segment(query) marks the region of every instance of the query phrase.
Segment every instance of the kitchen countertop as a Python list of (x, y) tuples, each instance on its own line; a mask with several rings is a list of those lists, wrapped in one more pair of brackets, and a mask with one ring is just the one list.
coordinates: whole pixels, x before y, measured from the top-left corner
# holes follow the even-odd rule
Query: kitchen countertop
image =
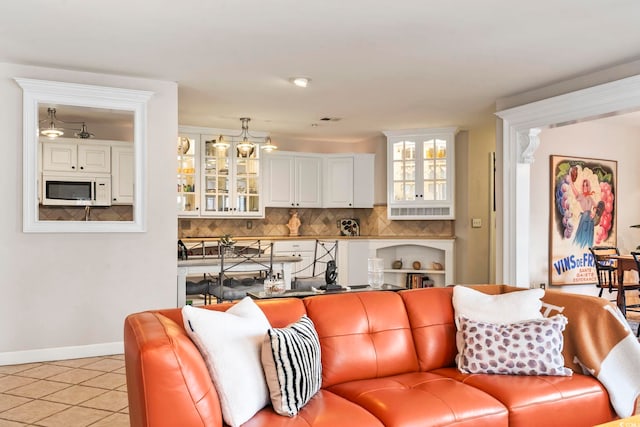
[[(254, 263), (252, 264), (261, 263), (267, 263), (272, 260), (275, 263), (296, 263), (301, 261), (301, 257), (289, 256), (273, 256), (273, 258), (268, 256), (240, 257), (237, 256), (233, 257), (225, 257), (226, 265), (231, 265), (236, 264), (239, 262)], [(178, 260), (177, 263), (178, 267), (209, 266), (217, 266), (221, 264), (221, 258), (208, 256), (203, 258), (195, 255), (191, 258), (186, 260)]]
[[(417, 236), (338, 236), (334, 235), (330, 236), (321, 236), (304, 235), (300, 236), (233, 236), (233, 240), (240, 241), (254, 241), (258, 240), (269, 241), (294, 240), (313, 240), (317, 239), (322, 240), (406, 240), (454, 240), (455, 236), (447, 237)], [(180, 239), (185, 243), (195, 243), (204, 241), (206, 242), (219, 240), (221, 236), (208, 236), (206, 237), (184, 237)]]

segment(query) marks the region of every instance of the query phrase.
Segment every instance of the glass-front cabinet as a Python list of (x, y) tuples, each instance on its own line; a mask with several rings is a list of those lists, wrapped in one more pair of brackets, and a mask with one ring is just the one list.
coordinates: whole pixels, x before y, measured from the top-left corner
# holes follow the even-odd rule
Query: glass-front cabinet
[(454, 141), (456, 128), (440, 128), (436, 129), (417, 129), (393, 131), (385, 131), (388, 143), (388, 215), (390, 219), (454, 219)]
[(202, 202), (203, 210), (202, 215), (227, 216), (263, 216), (263, 211), (260, 198), (260, 166), (259, 145), (247, 151), (238, 150), (237, 142), (229, 142), (229, 147), (219, 147), (215, 145), (216, 136), (210, 135), (203, 135), (204, 152), (202, 164), (203, 190)]
[[(262, 196), (260, 147), (258, 143), (252, 148), (244, 151), (238, 148), (237, 138), (225, 134), (225, 130), (206, 128), (193, 128), (193, 130), (208, 133), (193, 133), (183, 132), (186, 127), (182, 127), (178, 142), (178, 216), (225, 217), (264, 217), (264, 201)], [(215, 145), (219, 135), (224, 135), (227, 146)], [(187, 151), (181, 141), (189, 142)]]
[(179, 214), (185, 216), (199, 215), (199, 199), (198, 194), (199, 188), (198, 151), (200, 140), (199, 135), (191, 134), (182, 134), (178, 137), (177, 146), (177, 209)]

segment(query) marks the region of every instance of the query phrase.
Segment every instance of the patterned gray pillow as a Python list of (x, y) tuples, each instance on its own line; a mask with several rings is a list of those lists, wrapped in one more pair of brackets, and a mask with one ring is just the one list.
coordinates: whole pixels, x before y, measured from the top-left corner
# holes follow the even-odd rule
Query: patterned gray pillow
[(273, 407), (277, 414), (292, 417), (320, 390), (322, 379), (321, 352), (319, 340), (313, 322), (304, 314), (298, 321), (284, 328), (273, 328), (268, 330), (262, 346), (262, 362)]
[(571, 376), (573, 372), (568, 368), (564, 367), (564, 359), (562, 354), (563, 344), (563, 337), (562, 333), (567, 323), (567, 318), (561, 314), (549, 318), (535, 319), (507, 324), (495, 324), (487, 322), (475, 321), (462, 317), (460, 326), (464, 342), (464, 347), (458, 360), (458, 369), (464, 373), (479, 373), (525, 375), (538, 375)]

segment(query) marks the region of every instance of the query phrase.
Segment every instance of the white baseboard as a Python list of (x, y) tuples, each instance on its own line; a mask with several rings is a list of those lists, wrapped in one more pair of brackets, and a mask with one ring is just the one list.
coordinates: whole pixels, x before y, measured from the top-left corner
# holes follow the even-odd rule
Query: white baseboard
[(114, 342), (110, 343), (105, 343), (81, 346), (76, 346), (52, 348), (0, 353), (0, 366), (38, 362), (61, 360), (120, 354), (124, 352), (124, 342)]

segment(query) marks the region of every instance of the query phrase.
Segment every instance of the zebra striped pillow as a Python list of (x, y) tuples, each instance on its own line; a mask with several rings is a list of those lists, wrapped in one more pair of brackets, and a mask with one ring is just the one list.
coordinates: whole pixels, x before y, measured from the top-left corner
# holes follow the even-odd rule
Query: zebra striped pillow
[(262, 361), (273, 407), (277, 414), (292, 417), (320, 390), (322, 378), (321, 356), (319, 339), (313, 323), (307, 316), (303, 315), (298, 321), (284, 328), (275, 328), (269, 329), (262, 346)]

